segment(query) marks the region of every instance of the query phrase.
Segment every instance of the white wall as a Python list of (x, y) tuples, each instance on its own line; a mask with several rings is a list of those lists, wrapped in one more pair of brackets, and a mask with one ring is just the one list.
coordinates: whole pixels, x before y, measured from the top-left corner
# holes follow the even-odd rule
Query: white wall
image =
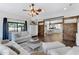
[(27, 30), (31, 35), (32, 36), (38, 35), (38, 24), (36, 25), (30, 25), (31, 19), (28, 19), (27, 22)]
[(72, 16), (74, 16), (79, 15), (79, 4), (77, 5), (76, 5), (72, 7), (71, 7), (65, 11), (64, 16), (69, 16), (67, 17)]
[(30, 32), (31, 36), (39, 35), (38, 34), (38, 25), (30, 25)]
[(3, 35), (3, 22), (1, 18), (0, 20), (0, 39), (2, 39)]

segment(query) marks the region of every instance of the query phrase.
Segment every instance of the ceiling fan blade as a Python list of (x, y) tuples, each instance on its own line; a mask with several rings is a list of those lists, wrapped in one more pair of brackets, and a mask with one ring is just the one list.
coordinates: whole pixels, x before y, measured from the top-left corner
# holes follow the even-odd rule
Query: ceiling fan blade
[(29, 10), (23, 9), (23, 11), (31, 11)]
[(36, 10), (39, 12), (40, 12), (43, 10), (41, 9)]
[(33, 16), (38, 15), (39, 15), (39, 13), (43, 10), (39, 8), (36, 8), (34, 3), (30, 4), (29, 7), (31, 9), (27, 10), (29, 9), (23, 9), (23, 11), (29, 11), (29, 15), (33, 17)]
[(38, 11), (37, 13), (36, 11), (36, 15), (39, 15)]

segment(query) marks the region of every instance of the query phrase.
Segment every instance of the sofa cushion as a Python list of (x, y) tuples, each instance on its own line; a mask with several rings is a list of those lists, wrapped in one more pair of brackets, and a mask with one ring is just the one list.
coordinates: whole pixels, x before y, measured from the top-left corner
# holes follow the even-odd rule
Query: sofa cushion
[(22, 36), (28, 36), (29, 34), (29, 32), (25, 31), (24, 31), (19, 34)]
[(64, 55), (72, 48), (70, 47), (60, 47), (62, 48), (51, 49), (47, 51), (47, 54), (54, 55)]
[(48, 50), (47, 53), (47, 55), (58, 55), (60, 54), (55, 51), (53, 50)]
[(25, 37), (17, 38), (15, 41), (15, 42), (20, 43), (27, 42), (31, 39), (33, 39), (26, 36)]
[(45, 52), (50, 49), (54, 49), (62, 47), (64, 47), (66, 46), (62, 43), (57, 41), (55, 42), (42, 42), (42, 48), (44, 52)]
[(19, 34), (15, 34), (16, 38), (18, 38), (22, 36)]
[(79, 55), (79, 47), (75, 46), (73, 48), (66, 53), (66, 55)]
[(27, 38), (31, 38), (31, 36), (27, 31), (23, 31), (21, 32), (12, 32), (12, 36), (13, 40), (14, 40), (18, 43), (30, 40)]
[(21, 52), (18, 54), (20, 55), (29, 55), (30, 54), (27, 50), (23, 49), (24, 48), (20, 46), (20, 45), (13, 41), (11, 41), (8, 43), (4, 45), (14, 47), (12, 49), (13, 51), (16, 47), (17, 51)]

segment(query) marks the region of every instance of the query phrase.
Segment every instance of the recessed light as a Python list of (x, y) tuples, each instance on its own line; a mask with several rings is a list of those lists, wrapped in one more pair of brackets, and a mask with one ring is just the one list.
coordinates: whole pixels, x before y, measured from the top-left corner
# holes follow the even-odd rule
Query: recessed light
[(65, 10), (67, 10), (66, 6), (64, 9)]

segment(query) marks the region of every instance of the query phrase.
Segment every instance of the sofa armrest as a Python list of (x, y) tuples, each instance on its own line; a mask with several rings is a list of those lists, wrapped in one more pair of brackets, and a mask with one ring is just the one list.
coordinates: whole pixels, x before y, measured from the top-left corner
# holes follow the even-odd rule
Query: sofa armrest
[(19, 45), (15, 42), (13, 41), (11, 41), (8, 43), (4, 45), (14, 48), (12, 47), (16, 48), (19, 52), (19, 55), (30, 55), (30, 53), (24, 49)]

